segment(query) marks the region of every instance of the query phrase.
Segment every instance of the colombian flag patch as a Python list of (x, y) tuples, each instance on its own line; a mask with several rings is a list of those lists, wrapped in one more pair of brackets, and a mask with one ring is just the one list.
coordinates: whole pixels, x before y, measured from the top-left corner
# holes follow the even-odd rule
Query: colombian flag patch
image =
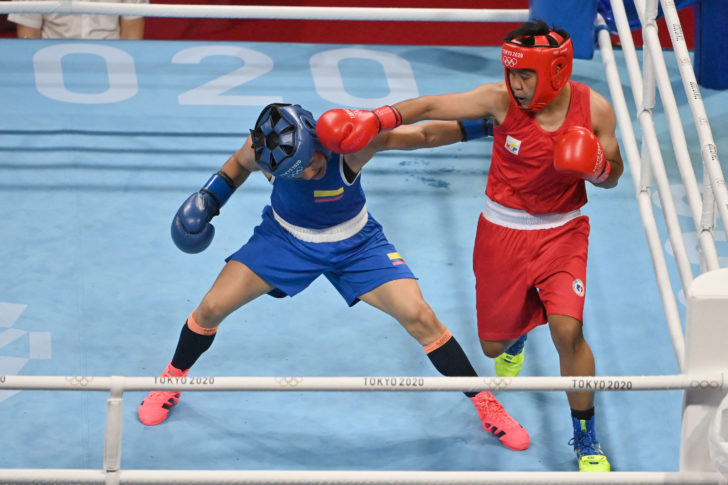
[(388, 253), (387, 255), (393, 265), (397, 265), (406, 264), (402, 257), (401, 256), (398, 252), (394, 252), (392, 253)]
[(344, 190), (343, 186), (338, 189), (334, 190), (314, 190), (314, 199), (315, 203), (331, 202), (339, 200), (343, 197)]

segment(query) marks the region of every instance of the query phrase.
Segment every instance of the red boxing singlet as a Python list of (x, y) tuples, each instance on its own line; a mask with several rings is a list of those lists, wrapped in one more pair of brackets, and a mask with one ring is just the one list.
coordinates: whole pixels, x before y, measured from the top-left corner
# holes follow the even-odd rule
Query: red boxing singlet
[(553, 166), (553, 154), (554, 142), (563, 134), (567, 127), (575, 125), (592, 129), (590, 110), (590, 88), (579, 82), (570, 81), (571, 91), (571, 100), (568, 112), (564, 122), (555, 132), (544, 131), (534, 119), (534, 114), (522, 110), (512, 101), (503, 123), (494, 127), (492, 159), (487, 181), (486, 194), (490, 199), (504, 206), (525, 211), (533, 215), (568, 212), (578, 209), (587, 202), (585, 183), (581, 178), (557, 172)]

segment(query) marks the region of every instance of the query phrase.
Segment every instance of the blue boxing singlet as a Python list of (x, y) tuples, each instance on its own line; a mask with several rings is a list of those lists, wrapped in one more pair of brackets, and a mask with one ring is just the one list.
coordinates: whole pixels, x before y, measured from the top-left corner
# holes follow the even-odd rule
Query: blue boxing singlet
[(366, 200), (358, 175), (352, 184), (347, 181), (344, 173), (343, 156), (333, 152), (328, 158), (325, 176), (319, 180), (310, 180), (277, 178), (273, 179), (273, 190), (271, 196), (271, 205), (275, 214), (288, 223), (300, 227), (314, 229), (325, 229), (351, 220), (361, 213), (364, 208)]

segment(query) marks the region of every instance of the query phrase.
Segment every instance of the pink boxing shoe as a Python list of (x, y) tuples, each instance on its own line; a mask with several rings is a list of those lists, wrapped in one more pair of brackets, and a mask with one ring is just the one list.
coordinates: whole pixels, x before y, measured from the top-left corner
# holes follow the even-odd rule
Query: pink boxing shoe
[(476, 408), (485, 430), (490, 433), (496, 436), (507, 448), (518, 451), (526, 450), (529, 447), (530, 441), (528, 433), (519, 423), (512, 418), (491, 392), (484, 391), (479, 393), (471, 399)]
[[(149, 426), (160, 424), (166, 419), (169, 413), (169, 409), (179, 401), (181, 392), (177, 391), (153, 391), (143, 400), (138, 409), (139, 418), (142, 423)], [(189, 370), (183, 371), (175, 368), (170, 362), (160, 377), (166, 378), (183, 377), (188, 376)]]

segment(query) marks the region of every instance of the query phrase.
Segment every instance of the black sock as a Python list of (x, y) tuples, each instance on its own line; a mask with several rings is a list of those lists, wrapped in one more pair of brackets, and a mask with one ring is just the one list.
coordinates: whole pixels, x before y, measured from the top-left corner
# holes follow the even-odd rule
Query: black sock
[[(449, 377), (474, 377), (478, 375), (473, 368), (466, 355), (459, 344), (453, 336), (447, 342), (438, 348), (426, 354), (437, 370), (443, 375)], [(478, 392), (463, 392), (469, 397), (474, 397)]]
[(578, 420), (591, 420), (594, 416), (594, 407), (587, 410), (577, 410), (571, 409), (571, 416)]
[(215, 337), (215, 334), (209, 335), (204, 335), (193, 332), (185, 322), (180, 334), (180, 336), (172, 361), (172, 365), (176, 368), (184, 371), (190, 368), (197, 360), (211, 345)]

